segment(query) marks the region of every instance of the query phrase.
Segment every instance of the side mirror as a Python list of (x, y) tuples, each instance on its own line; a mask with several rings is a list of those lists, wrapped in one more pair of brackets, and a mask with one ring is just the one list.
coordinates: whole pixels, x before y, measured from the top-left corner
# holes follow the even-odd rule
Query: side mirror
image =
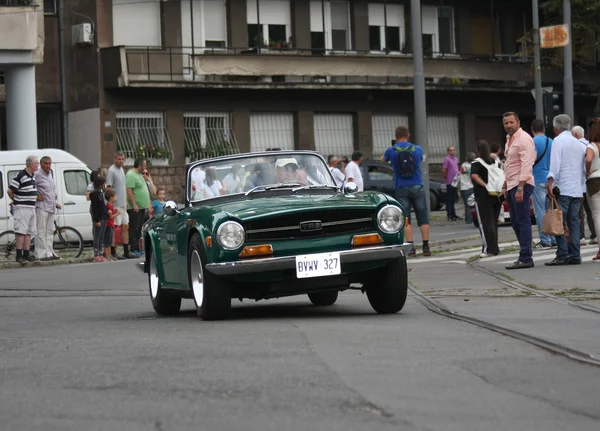
[(358, 186), (353, 182), (349, 182), (345, 184), (343, 191), (345, 195), (350, 195), (354, 194), (358, 192)]
[(176, 214), (179, 214), (179, 212), (177, 204), (173, 201), (166, 201), (163, 207), (164, 209), (164, 213), (168, 216), (172, 216)]

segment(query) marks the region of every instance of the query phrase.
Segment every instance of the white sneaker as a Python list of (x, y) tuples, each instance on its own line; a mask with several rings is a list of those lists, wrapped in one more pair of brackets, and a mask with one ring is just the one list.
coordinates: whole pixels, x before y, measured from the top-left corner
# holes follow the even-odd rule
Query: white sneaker
[(588, 245), (588, 243), (585, 237), (581, 238), (580, 242), (580, 246), (584, 246)]
[(596, 238), (592, 239), (591, 239), (589, 243), (590, 244), (598, 244), (598, 239)]

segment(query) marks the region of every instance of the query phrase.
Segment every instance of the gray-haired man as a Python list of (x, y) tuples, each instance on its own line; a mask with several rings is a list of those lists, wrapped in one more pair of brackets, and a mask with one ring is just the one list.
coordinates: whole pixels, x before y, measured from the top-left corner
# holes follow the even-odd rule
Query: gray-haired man
[(31, 236), (36, 234), (36, 215), (35, 211), (36, 201), (39, 199), (34, 174), (39, 169), (39, 162), (37, 157), (33, 156), (28, 156), (26, 160), (26, 168), (19, 172), (11, 182), (7, 192), (9, 197), (13, 200), (14, 216), (14, 228), (16, 239), (16, 261), (22, 263), (38, 260), (34, 256), (30, 255)]
[[(584, 196), (580, 210), (580, 234), (581, 238), (580, 245), (587, 245), (587, 241), (585, 239), (585, 226), (586, 214), (587, 216), (587, 221), (590, 232), (590, 243), (594, 244), (598, 244), (596, 231), (591, 209), (587, 200), (585, 190), (584, 191)], [(587, 148), (590, 142), (584, 138), (585, 132), (582, 126), (574, 126), (571, 131), (572, 135)]]
[(57, 201), (56, 184), (51, 169), (52, 159), (48, 156), (44, 156), (40, 160), (41, 169), (34, 173), (34, 177), (38, 193), (38, 199), (36, 205), (37, 235), (35, 251), (38, 259), (43, 260), (54, 260), (59, 259), (54, 253), (53, 247), (54, 225), (55, 210), (60, 209), (61, 205)]

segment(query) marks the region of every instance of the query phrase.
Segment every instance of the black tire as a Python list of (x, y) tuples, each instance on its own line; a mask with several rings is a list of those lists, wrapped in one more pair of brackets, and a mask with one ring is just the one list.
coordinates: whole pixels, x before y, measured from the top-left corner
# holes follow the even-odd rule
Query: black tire
[(71, 227), (63, 226), (64, 227), (59, 227), (54, 231), (53, 240), (53, 248), (56, 255), (62, 258), (79, 258), (83, 251), (83, 239), (79, 231)]
[(148, 283), (150, 296), (153, 307), (157, 314), (166, 316), (178, 314), (181, 307), (181, 297), (177, 293), (171, 292), (162, 288), (157, 272), (156, 263), (151, 247), (147, 257), (146, 263), (148, 266)]
[(431, 211), (435, 211), (439, 209), (439, 205), (438, 201), (439, 201), (437, 194), (434, 191), (430, 190), (430, 207)]
[(16, 237), (14, 231), (5, 231), (0, 234), (0, 261), (4, 261), (15, 260), (16, 256)]
[(479, 228), (479, 220), (477, 219), (473, 219), (473, 224), (475, 228)]
[(407, 269), (406, 256), (395, 259), (382, 269), (379, 270), (378, 277), (371, 277), (366, 288), (367, 297), (374, 310), (379, 314), (393, 314), (399, 312), (404, 306), (407, 298), (408, 286), (408, 271)]
[(339, 291), (326, 291), (328, 292), (323, 292), (309, 293), (308, 296), (311, 302), (316, 306), (331, 306), (336, 302), (338, 297)]
[[(231, 314), (231, 290), (230, 285), (205, 269), (206, 255), (202, 243), (198, 234), (194, 234), (190, 241), (188, 251), (188, 269), (189, 283), (198, 314), (203, 320), (224, 320), (229, 318)], [(199, 258), (199, 262), (195, 260)]]

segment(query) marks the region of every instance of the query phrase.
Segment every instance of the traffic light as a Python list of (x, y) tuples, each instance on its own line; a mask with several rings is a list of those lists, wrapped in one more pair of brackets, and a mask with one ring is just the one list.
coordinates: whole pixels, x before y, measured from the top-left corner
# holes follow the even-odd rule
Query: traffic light
[(543, 95), (544, 119), (543, 118), (546, 128), (546, 133), (549, 137), (554, 135), (553, 129), (554, 130), (552, 122), (553, 122), (554, 117), (562, 113), (563, 109), (562, 105), (562, 101), (559, 95), (555, 93), (551, 92), (544, 92)]

